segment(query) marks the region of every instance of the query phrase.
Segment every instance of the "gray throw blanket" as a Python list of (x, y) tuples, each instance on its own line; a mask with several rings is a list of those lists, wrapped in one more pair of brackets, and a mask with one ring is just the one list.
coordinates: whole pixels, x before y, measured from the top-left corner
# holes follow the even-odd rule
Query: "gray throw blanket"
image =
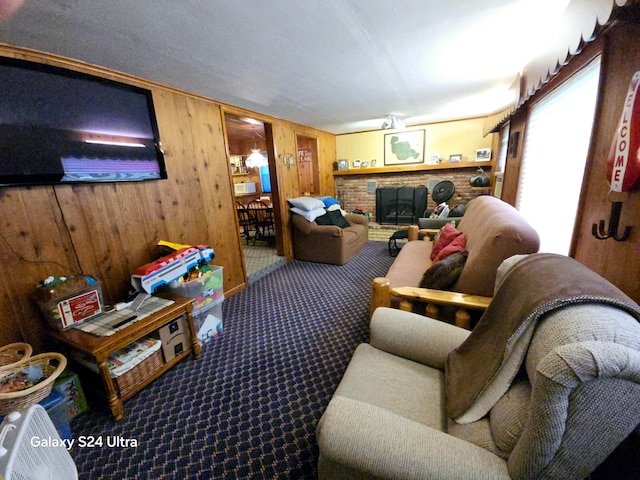
[[(640, 307), (619, 289), (574, 259), (559, 255), (542, 253), (530, 255), (517, 263), (507, 272), (489, 306), (477, 325), (463, 344), (448, 355), (445, 370), (445, 386), (447, 405), (447, 415), (460, 423), (475, 421), (485, 415), (506, 391), (521, 365), (535, 325), (546, 313), (564, 306), (591, 302), (608, 304), (623, 309), (640, 321)], [(522, 336), (527, 344), (514, 347)], [(519, 348), (521, 354), (514, 353)]]

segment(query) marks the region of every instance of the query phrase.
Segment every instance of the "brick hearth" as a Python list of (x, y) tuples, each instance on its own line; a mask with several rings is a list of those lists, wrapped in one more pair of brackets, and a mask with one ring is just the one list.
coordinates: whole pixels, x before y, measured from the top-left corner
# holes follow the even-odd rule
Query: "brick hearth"
[[(472, 165), (468, 167), (427, 171), (406, 172), (396, 173), (381, 173), (335, 176), (336, 192), (336, 197), (341, 203), (344, 209), (349, 212), (358, 207), (364, 207), (370, 214), (370, 222), (377, 223), (375, 216), (376, 188), (389, 187), (414, 186), (423, 185), (428, 187), (431, 180), (441, 181), (446, 180), (452, 181), (455, 186), (455, 192), (452, 198), (447, 202), (450, 207), (467, 204), (470, 200), (487, 191), (472, 189), (469, 183), (469, 179), (476, 174), (477, 167)], [(428, 194), (427, 209), (432, 210), (435, 206), (429, 190)], [(368, 189), (369, 181), (376, 184), (370, 184)]]

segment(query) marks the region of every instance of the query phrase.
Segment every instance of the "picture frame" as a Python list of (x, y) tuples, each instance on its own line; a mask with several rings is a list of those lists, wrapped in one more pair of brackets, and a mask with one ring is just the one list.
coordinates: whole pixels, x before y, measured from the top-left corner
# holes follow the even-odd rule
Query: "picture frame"
[(489, 148), (484, 148), (480, 149), (477, 149), (476, 152), (475, 161), (477, 162), (486, 161), (490, 161), (491, 159), (491, 149)]
[(369, 164), (369, 162), (367, 161), (362, 161), (361, 166), (361, 168), (367, 168)]
[(362, 167), (361, 166), (361, 161), (358, 159), (354, 159), (352, 163), (354, 169)]
[(462, 160), (462, 154), (451, 154), (449, 157), (449, 162), (452, 163), (460, 163)]
[(428, 165), (438, 165), (441, 163), (442, 159), (442, 155), (438, 154), (432, 154), (430, 155), (429, 156), (427, 162)]
[(338, 162), (338, 170), (341, 171), (349, 170), (349, 165), (347, 160), (345, 159), (339, 159)]
[(425, 129), (420, 130), (402, 131), (384, 135), (384, 166), (392, 166), (415, 164), (423, 164), (425, 160), (424, 154), (425, 136)]

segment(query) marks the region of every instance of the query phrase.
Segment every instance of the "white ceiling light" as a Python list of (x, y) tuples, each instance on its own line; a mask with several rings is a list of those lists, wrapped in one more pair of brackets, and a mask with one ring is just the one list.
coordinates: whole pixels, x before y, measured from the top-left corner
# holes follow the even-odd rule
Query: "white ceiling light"
[(398, 129), (405, 128), (405, 124), (398, 118), (401, 114), (389, 114), (385, 120), (382, 125), (382, 129)]
[(246, 160), (245, 165), (249, 168), (259, 167), (268, 165), (267, 159), (261, 154), (259, 149), (252, 149), (251, 152), (252, 152)]

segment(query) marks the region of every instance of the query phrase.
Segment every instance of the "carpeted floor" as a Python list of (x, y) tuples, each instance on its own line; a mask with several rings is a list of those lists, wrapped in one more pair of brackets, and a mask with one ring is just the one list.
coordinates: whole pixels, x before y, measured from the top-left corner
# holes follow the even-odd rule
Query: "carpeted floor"
[(223, 302), (224, 334), (206, 344), (198, 360), (189, 359), (180, 363), (126, 403), (124, 419), (118, 422), (112, 420), (106, 406), (98, 404), (71, 422), (73, 437), (91, 436), (105, 440), (119, 438), (136, 440), (137, 447), (72, 448), (72, 453), (82, 479), (228, 479), (245, 478), (268, 479), (316, 478), (317, 447), (315, 440), (316, 424), (338, 384), (356, 345), (368, 338), (368, 313), (371, 278), (385, 274), (394, 259), (389, 256), (386, 242), (371, 241), (358, 255), (343, 267), (294, 261), (253, 282), (247, 289)]

